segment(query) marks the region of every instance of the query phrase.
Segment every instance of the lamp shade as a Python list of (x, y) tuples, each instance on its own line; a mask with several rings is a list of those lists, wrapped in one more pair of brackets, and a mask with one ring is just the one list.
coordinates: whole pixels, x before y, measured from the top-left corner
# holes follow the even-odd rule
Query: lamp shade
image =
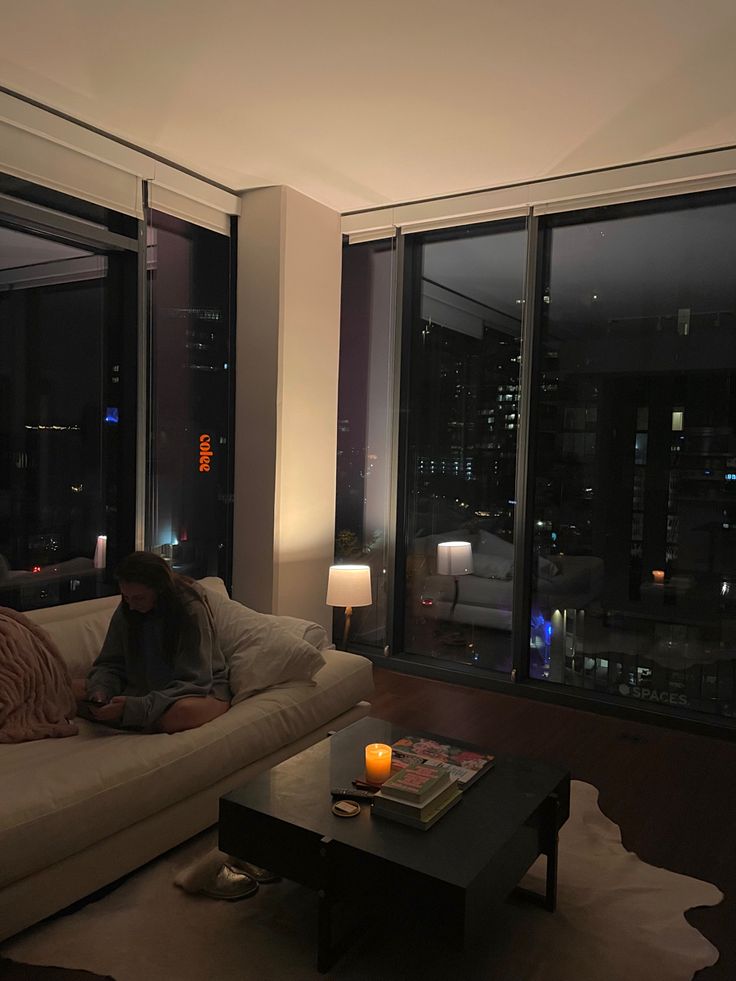
[(437, 547), (437, 574), (459, 576), (471, 574), (473, 570), (472, 545), (468, 542), (460, 541), (440, 542)]
[(326, 604), (333, 606), (350, 607), (367, 606), (372, 603), (370, 572), (370, 567), (366, 565), (344, 565), (332, 565), (329, 570)]
[(104, 569), (106, 566), (106, 559), (107, 535), (99, 535), (97, 539), (94, 556), (93, 564), (95, 569)]

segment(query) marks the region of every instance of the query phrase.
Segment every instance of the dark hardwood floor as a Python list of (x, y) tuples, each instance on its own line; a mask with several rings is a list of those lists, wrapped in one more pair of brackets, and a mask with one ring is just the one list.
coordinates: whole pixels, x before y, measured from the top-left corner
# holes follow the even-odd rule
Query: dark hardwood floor
[(736, 977), (736, 742), (629, 721), (512, 696), (412, 676), (379, 667), (374, 669), (376, 689), (370, 714), (402, 726), (436, 732), (502, 752), (565, 764), (575, 778), (595, 785), (600, 792), (599, 805), (606, 816), (620, 826), (624, 846), (649, 863), (716, 884), (726, 897), (718, 907), (691, 910), (686, 918), (720, 950), (719, 963), (696, 974), (697, 981), (734, 981)]

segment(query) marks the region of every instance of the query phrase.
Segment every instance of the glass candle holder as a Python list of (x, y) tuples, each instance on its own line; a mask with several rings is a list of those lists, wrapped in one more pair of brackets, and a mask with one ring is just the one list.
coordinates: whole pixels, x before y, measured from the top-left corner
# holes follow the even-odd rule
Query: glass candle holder
[(390, 776), (391, 770), (392, 751), (390, 745), (376, 743), (365, 746), (365, 778), (367, 783), (376, 784), (381, 784)]

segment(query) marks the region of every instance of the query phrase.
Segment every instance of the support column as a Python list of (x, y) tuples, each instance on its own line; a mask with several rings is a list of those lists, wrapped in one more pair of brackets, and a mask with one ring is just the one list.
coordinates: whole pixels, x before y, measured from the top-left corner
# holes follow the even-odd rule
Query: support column
[(313, 619), (331, 629), (332, 610), (325, 606), (326, 575), (333, 556), (334, 534), (341, 255), (340, 215), (288, 187), (272, 187), (245, 192), (238, 236), (238, 261), (233, 559), (233, 597), (258, 610)]

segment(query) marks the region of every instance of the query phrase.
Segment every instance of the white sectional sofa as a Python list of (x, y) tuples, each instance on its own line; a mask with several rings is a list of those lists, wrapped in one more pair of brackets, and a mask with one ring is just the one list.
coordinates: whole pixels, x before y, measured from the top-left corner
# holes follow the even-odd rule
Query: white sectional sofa
[[(325, 663), (310, 681), (292, 681), (249, 695), (216, 720), (196, 730), (173, 734), (144, 735), (111, 729), (78, 719), (79, 735), (0, 746), (0, 941), (122, 876), (217, 821), (219, 797), (269, 767), (367, 714), (373, 688), (371, 663), (365, 658), (330, 648), (324, 629), (312, 622), (253, 613), (230, 600), (221, 579), (202, 580), (212, 604), (216, 624), (231, 630), (244, 611), (259, 637), (258, 663), (271, 655), (262, 642), (279, 627), (319, 649)], [(98, 652), (119, 597), (109, 597), (25, 614), (52, 636), (74, 676), (83, 676)]]

